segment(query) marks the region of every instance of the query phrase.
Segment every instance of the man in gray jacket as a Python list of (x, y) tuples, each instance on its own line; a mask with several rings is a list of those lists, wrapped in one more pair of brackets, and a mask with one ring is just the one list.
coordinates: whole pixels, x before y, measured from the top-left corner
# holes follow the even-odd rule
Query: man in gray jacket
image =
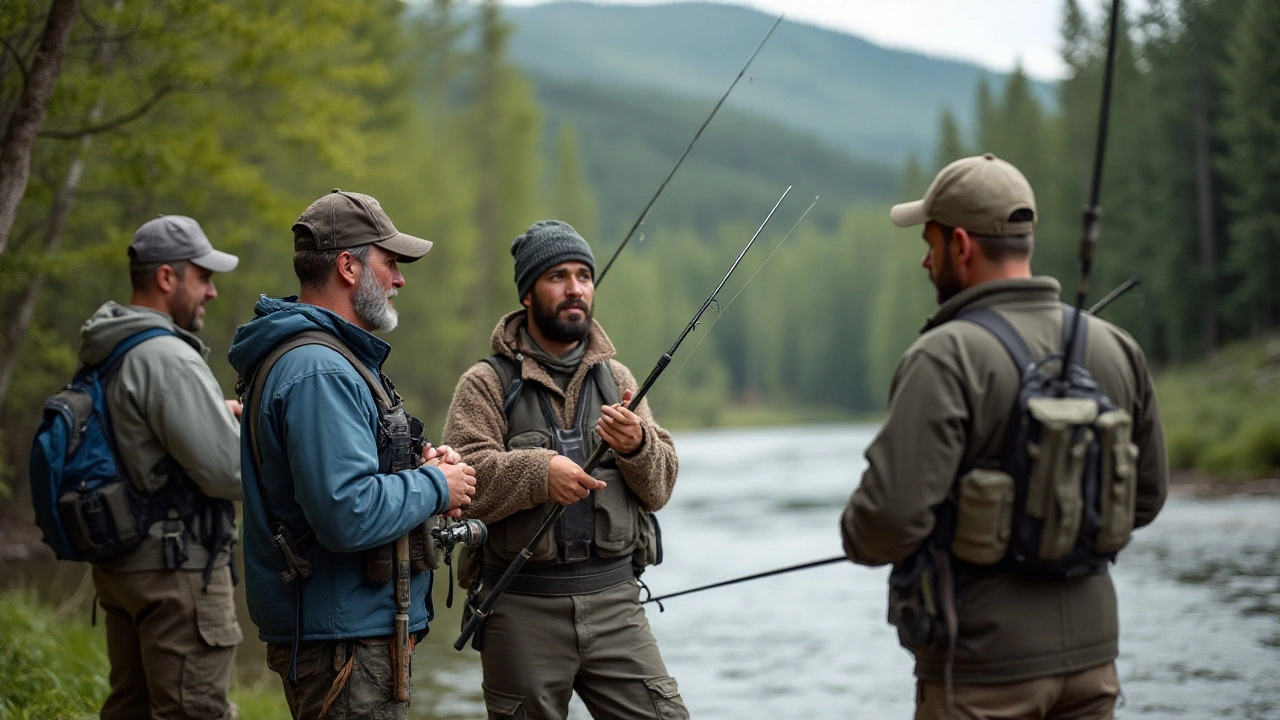
[(90, 365), (103, 361), (122, 340), (153, 327), (170, 331), (141, 343), (124, 356), (107, 385), (108, 408), (119, 455), (135, 488), (160, 507), (161, 518), (147, 528), (148, 537), (137, 549), (117, 561), (93, 566), (93, 579), (106, 619), (111, 691), (100, 714), (103, 720), (119, 718), (234, 718), (239, 713), (227, 698), (235, 647), (243, 638), (235, 616), (231, 554), (235, 536), (233, 500), (241, 499), (238, 402), (225, 399), (205, 360), (209, 350), (194, 334), (203, 326), (204, 305), (217, 296), (212, 275), (234, 269), (239, 258), (213, 249), (196, 220), (182, 216), (161, 216), (140, 226), (129, 248), (132, 294), (128, 306), (108, 301), (83, 325), (80, 361)]

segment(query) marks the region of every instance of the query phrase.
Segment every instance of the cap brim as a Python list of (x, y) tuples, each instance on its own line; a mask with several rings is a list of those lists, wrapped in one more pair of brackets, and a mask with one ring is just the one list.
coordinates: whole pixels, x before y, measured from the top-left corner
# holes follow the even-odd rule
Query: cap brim
[(894, 205), (890, 211), (891, 220), (897, 227), (910, 227), (926, 223), (929, 219), (924, 210), (924, 199)]
[(418, 260), (430, 251), (433, 246), (433, 242), (402, 233), (398, 234), (387, 240), (374, 243), (380, 247), (397, 255), (400, 262), (407, 263)]
[(223, 273), (227, 273), (235, 269), (238, 265), (239, 261), (239, 257), (216, 250), (212, 250), (208, 253), (200, 257), (189, 259), (190, 262), (200, 267), (214, 272)]

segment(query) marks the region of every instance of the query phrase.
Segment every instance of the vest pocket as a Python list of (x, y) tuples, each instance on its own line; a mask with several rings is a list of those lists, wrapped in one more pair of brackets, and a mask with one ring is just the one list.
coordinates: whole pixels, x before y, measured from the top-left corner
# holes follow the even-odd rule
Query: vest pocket
[[(525, 544), (531, 540), (545, 518), (555, 508), (555, 503), (545, 503), (540, 506), (515, 513), (503, 522), (491, 524), (489, 544), (504, 560), (510, 561), (519, 555)], [(554, 523), (545, 536), (532, 550), (531, 562), (547, 562), (557, 559), (558, 534)]]
[(634, 549), (638, 530), (637, 518), (639, 510), (638, 501), (627, 488), (619, 470), (601, 467), (592, 475), (608, 485), (597, 497), (594, 510), (595, 541), (599, 554), (604, 557), (614, 557), (629, 553)]
[(1005, 556), (1009, 544), (1014, 496), (1014, 482), (1011, 476), (1002, 471), (975, 468), (961, 477), (959, 482), (956, 529), (951, 548), (952, 555), (962, 560), (979, 565), (995, 564)]
[(1115, 410), (1102, 414), (1094, 424), (1099, 436), (1101, 453), (1100, 516), (1099, 532), (1093, 548), (1098, 554), (1109, 554), (1117, 552), (1129, 542), (1134, 523), (1136, 492), (1136, 463), (1140, 449), (1131, 442), (1132, 417), (1124, 410)]
[(1097, 418), (1097, 404), (1092, 401), (1073, 398), (1048, 398), (1036, 397), (1027, 402), (1028, 413), (1040, 424), (1039, 440), (1028, 445), (1028, 455), (1031, 461), (1025, 514), (1043, 521), (1039, 559), (1051, 560), (1063, 557), (1075, 547), (1083, 514), (1081, 487), (1086, 457), (1094, 434), (1087, 426)]

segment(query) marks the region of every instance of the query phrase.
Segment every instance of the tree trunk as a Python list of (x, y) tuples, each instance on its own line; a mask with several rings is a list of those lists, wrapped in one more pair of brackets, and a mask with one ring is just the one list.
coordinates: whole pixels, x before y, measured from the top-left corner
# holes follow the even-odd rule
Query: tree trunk
[(29, 181), (31, 156), (34, 143), (45, 117), (47, 106), (56, 84), (78, 6), (78, 0), (52, 0), (41, 40), (14, 113), (7, 126), (0, 148), (0, 256), (4, 253), (16, 216), (17, 210)]
[(1216, 302), (1217, 287), (1215, 227), (1210, 128), (1205, 83), (1205, 70), (1202, 66), (1196, 73), (1195, 87), (1193, 99), (1193, 131), (1194, 139), (1196, 214), (1198, 241), (1198, 257), (1204, 291), (1201, 295), (1201, 342), (1207, 353), (1212, 354), (1218, 349), (1220, 341)]
[[(3, 406), (18, 364), (19, 352), (23, 345), (37, 305), (44, 278), (43, 273), (37, 271), (28, 281), (18, 305), (12, 322), (6, 330), (3, 354), (0, 358), (0, 408)], [(45, 240), (45, 251), (51, 255), (60, 248), (67, 220), (83, 175), (86, 157), (93, 143), (93, 134), (81, 136), (79, 146), (69, 166), (64, 181), (55, 198), (50, 211), (50, 220)], [(96, 60), (100, 75), (105, 77), (112, 60), (110, 29), (102, 31), (96, 54)], [(85, 119), (91, 125), (100, 121), (106, 110), (105, 95), (100, 90)], [(123, 7), (123, 0), (115, 0), (112, 6), (113, 11), (118, 13)]]

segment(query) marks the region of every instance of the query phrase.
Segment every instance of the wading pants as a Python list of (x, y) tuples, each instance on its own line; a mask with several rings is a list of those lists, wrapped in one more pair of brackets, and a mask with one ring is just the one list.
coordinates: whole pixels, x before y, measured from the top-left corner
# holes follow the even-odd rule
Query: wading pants
[(407, 718), (408, 704), (395, 701), (391, 642), (386, 639), (352, 639), (329, 641), (305, 641), (299, 644), (297, 659), (297, 688), (291, 687), (289, 682), (292, 642), (268, 643), (268, 666), (281, 676), (285, 696), (293, 717), (298, 720), (353, 720), (357, 718), (369, 718), (375, 720), (403, 720)]
[(592, 594), (551, 597), (504, 593), (482, 628), (482, 659), (485, 701), (490, 719), (564, 720), (572, 693), (576, 691), (594, 718), (616, 720), (685, 719), (689, 717), (674, 680), (668, 674), (639, 600), (638, 583), (632, 581)]
[(1119, 683), (1114, 661), (1085, 671), (1018, 682), (986, 685), (958, 684), (953, 687), (953, 706), (948, 714), (944, 684), (940, 681), (918, 681), (916, 720), (1107, 720), (1114, 718), (1114, 708), (1119, 692)]
[(239, 713), (226, 696), (232, 675), (235, 647), (243, 638), (236, 617), (229, 566), (216, 569), (205, 593), (202, 570), (111, 572), (94, 567), (93, 580), (105, 618), (111, 690), (101, 711), (101, 720), (178, 719), (207, 720), (233, 720)]

